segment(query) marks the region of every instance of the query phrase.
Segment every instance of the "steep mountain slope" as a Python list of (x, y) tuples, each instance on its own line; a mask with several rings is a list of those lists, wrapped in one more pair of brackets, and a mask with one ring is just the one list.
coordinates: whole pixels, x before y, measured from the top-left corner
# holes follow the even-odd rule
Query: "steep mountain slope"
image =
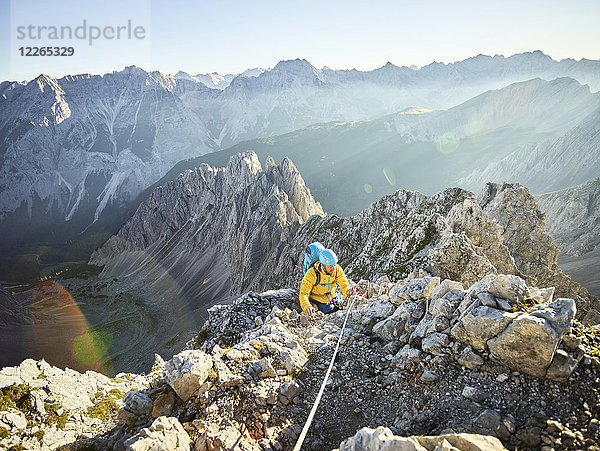
[(538, 448), (549, 442), (558, 450), (594, 448), (600, 437), (598, 422), (600, 383), (598, 379), (600, 336), (573, 320), (574, 306), (572, 299), (553, 299), (552, 290), (533, 289), (517, 276), (489, 276), (468, 288), (452, 280), (428, 277), (391, 281), (384, 277), (376, 283), (360, 281), (364, 296), (354, 295), (343, 334), (344, 310), (317, 319), (298, 313), (293, 289), (244, 294), (229, 305), (215, 305), (197, 338), (166, 362), (157, 354), (150, 374), (120, 374), (112, 379), (89, 370), (84, 374), (28, 359), (16, 366), (0, 369), (0, 419), (3, 429), (0, 446), (7, 449), (21, 445), (29, 449), (137, 449), (292, 450), (312, 406), (339, 338), (341, 347), (302, 449), (334, 449), (351, 450), (400, 449), (494, 450)]
[[(383, 275), (399, 278), (422, 269), (434, 275), (470, 284), (490, 273), (518, 274), (530, 282), (555, 287), (558, 295), (578, 298), (580, 318), (593, 323), (600, 322), (599, 302), (562, 272), (556, 263), (558, 251), (544, 229), (544, 218), (528, 191), (520, 185), (487, 185), (478, 198), (468, 191), (452, 188), (430, 197), (417, 192), (399, 191), (383, 198), (355, 216), (346, 218), (316, 215), (303, 223), (309, 212), (319, 212), (314, 206), (301, 215), (284, 215), (289, 219), (282, 221), (282, 209), (287, 205), (286, 198), (268, 196), (261, 201), (250, 187), (261, 184), (276, 167), (284, 179), (291, 178), (301, 194), (307, 191), (296, 168), (286, 159), (279, 167), (268, 161), (264, 176), (255, 152), (232, 156), (224, 174), (239, 174), (242, 191), (224, 198), (231, 199), (224, 216), (220, 208), (214, 209), (215, 195), (212, 189), (202, 189), (208, 176), (217, 171), (205, 164), (195, 171), (182, 174), (177, 180), (155, 190), (149, 200), (143, 204), (117, 235), (91, 256), (90, 263), (104, 266), (102, 277), (109, 278), (129, 274), (135, 279), (140, 267), (140, 255), (161, 266), (172, 277), (192, 284), (205, 279), (201, 270), (195, 266), (205, 253), (218, 248), (219, 261), (229, 268), (233, 294), (251, 289), (259, 290), (297, 285), (301, 255), (307, 243), (317, 240), (334, 247), (350, 277), (373, 279)], [(199, 206), (188, 211), (177, 206), (181, 203)], [(154, 279), (139, 277), (137, 283), (141, 286)], [(304, 195), (308, 205), (315, 205), (308, 193)], [(180, 268), (173, 267), (171, 253), (180, 264)]]
[(80, 210), (82, 225), (96, 220), (107, 207), (122, 205), (165, 173), (175, 161), (233, 145), (243, 140), (283, 133), (315, 123), (336, 120), (364, 120), (403, 110), (413, 104), (432, 109), (451, 107), (487, 90), (500, 88), (514, 81), (542, 77), (572, 76), (597, 89), (597, 62), (555, 61), (539, 52), (505, 58), (480, 56), (450, 65), (433, 64), (417, 70), (388, 65), (370, 72), (318, 70), (305, 60), (284, 61), (254, 77), (236, 76), (224, 90), (210, 89), (190, 77), (176, 78), (133, 68), (101, 77), (88, 75), (68, 76), (56, 81), (44, 75), (26, 84), (5, 82), (0, 85), (0, 201), (0, 211), (3, 217), (21, 207), (19, 215), (26, 218), (34, 209), (46, 217), (45, 210), (52, 211), (64, 221), (74, 220)]
[[(324, 214), (294, 167), (288, 159), (277, 166), (270, 162), (263, 170), (255, 157), (244, 159), (238, 156), (225, 168), (218, 169), (206, 167), (185, 173), (175, 182), (155, 191), (129, 222), (94, 255), (93, 261), (99, 264), (118, 253), (118, 260), (112, 259), (100, 279), (92, 275), (78, 277), (69, 275), (37, 284), (33, 289), (11, 296), (0, 293), (0, 311), (11, 311), (0, 325), (0, 339), (5, 347), (0, 357), (0, 366), (17, 363), (26, 357), (45, 358), (53, 364), (83, 370), (91, 368), (111, 374), (128, 369), (144, 370), (151, 365), (154, 351), (167, 356), (184, 344), (204, 321), (207, 309), (216, 302), (227, 303), (231, 298), (231, 294), (248, 285), (269, 249), (289, 237), (289, 228), (315, 214)], [(79, 350), (72, 343), (79, 343)]]
[[(147, 73), (137, 67), (130, 67), (121, 72), (100, 76), (83, 75), (71, 76), (58, 80), (43, 75), (26, 84), (15, 83), (3, 87), (0, 102), (0, 220), (11, 219), (11, 227), (3, 227), (3, 241), (9, 242), (22, 233), (40, 228), (48, 232), (49, 224), (71, 222), (79, 232), (100, 217), (105, 210), (121, 208), (138, 195), (140, 191), (180, 160), (191, 155), (197, 155), (216, 149), (202, 123), (179, 99), (174, 90), (186, 88), (186, 81), (177, 86), (159, 73)], [(196, 84), (194, 89), (203, 89), (209, 96), (211, 91)]]
[(541, 194), (547, 192), (567, 188), (587, 181), (597, 176), (600, 172), (600, 108), (591, 113), (583, 120), (562, 136), (554, 139), (548, 139), (534, 145), (518, 149), (483, 168), (474, 170), (468, 175), (460, 179), (459, 183), (463, 186), (476, 186), (487, 180), (517, 180), (529, 186), (533, 192)]
[[(294, 160), (316, 196), (321, 199), (326, 210), (341, 215), (355, 214), (380, 197), (401, 187), (433, 194), (447, 186), (458, 184), (479, 191), (487, 180), (467, 181), (465, 177), (476, 169), (480, 170), (512, 153), (558, 138), (570, 143), (571, 147), (556, 164), (575, 153), (579, 161), (589, 161), (595, 157), (594, 149), (576, 145), (574, 140), (596, 139), (583, 124), (589, 124), (600, 107), (600, 96), (571, 79), (562, 78), (549, 82), (538, 79), (517, 83), (496, 91), (489, 91), (449, 110), (435, 111), (413, 108), (371, 121), (338, 122), (318, 124), (288, 134), (244, 142), (224, 151), (209, 154), (179, 163), (158, 184), (175, 179), (180, 172), (205, 162), (212, 165), (225, 165), (230, 155), (252, 149), (263, 159), (269, 154), (278, 160), (287, 156)], [(556, 178), (553, 170), (548, 174), (540, 167), (537, 185), (555, 184)], [(521, 181), (514, 170), (500, 172), (493, 180), (499, 182), (504, 180)], [(581, 180), (589, 172), (581, 171), (577, 174), (569, 172), (571, 180)], [(519, 170), (525, 156), (511, 161)]]
[[(128, 362), (148, 362), (154, 350), (170, 358), (166, 361), (158, 354), (148, 375), (118, 374), (113, 379), (89, 370), (84, 374), (28, 359), (17, 366), (0, 369), (0, 446), (41, 449), (57, 447), (107, 449), (195, 448), (202, 449), (291, 449), (298, 437), (329, 363), (334, 367), (304, 446), (311, 449), (361, 449), (408, 443), (415, 446), (496, 449), (537, 447), (550, 442), (556, 449), (593, 448), (599, 439), (600, 367), (599, 303), (556, 267), (557, 250), (544, 228), (544, 215), (527, 189), (517, 184), (488, 184), (478, 196), (456, 187), (431, 196), (402, 190), (384, 197), (354, 217), (325, 216), (289, 159), (277, 165), (269, 159), (263, 170), (254, 152), (233, 156), (226, 168), (217, 169), (204, 165), (157, 189), (120, 231), (92, 256), (93, 263), (105, 265), (100, 281), (88, 290), (118, 285), (120, 279), (137, 297), (107, 297), (107, 308), (138, 308), (124, 318), (131, 329), (143, 320), (151, 325), (151, 333), (132, 343)], [(296, 293), (305, 243), (317, 239), (336, 249), (348, 274), (357, 279), (361, 294), (352, 295), (346, 310), (312, 318), (299, 312)], [(220, 304), (215, 284), (245, 292), (248, 286), (270, 291), (246, 293), (230, 303), (212, 306), (197, 336), (181, 347), (188, 308), (202, 299), (201, 286), (214, 286), (208, 302)], [(64, 345), (86, 359), (110, 346), (95, 329)], [(177, 333), (170, 347), (156, 345), (165, 328)], [(60, 283), (51, 280), (38, 288), (70, 294)], [(339, 338), (341, 345), (336, 361), (331, 356)], [(37, 329), (39, 344), (52, 345)], [(65, 315), (66, 306), (47, 298)], [(0, 299), (12, 297), (0, 289)], [(584, 326), (576, 318), (596, 325)]]
[(600, 273), (600, 179), (597, 178), (589, 182), (573, 187), (558, 191), (537, 196), (536, 200), (546, 215), (546, 223), (548, 232), (560, 250), (559, 262), (562, 268), (576, 280), (585, 285), (593, 294), (600, 295), (600, 281), (598, 277)]
[[(207, 165), (182, 174), (177, 180), (155, 190), (147, 201), (141, 204), (136, 213), (104, 246), (92, 255), (90, 263), (101, 266), (106, 265), (103, 277), (126, 277), (131, 274), (135, 280), (147, 267), (151, 271), (161, 271), (175, 278), (187, 298), (195, 298), (207, 282), (214, 283), (206, 274), (207, 268), (219, 268), (223, 275), (218, 277), (219, 283), (231, 283), (232, 292), (239, 292), (251, 284), (257, 270), (268, 256), (271, 249), (290, 238), (290, 231), (313, 215), (324, 215), (322, 208), (313, 198), (295, 166), (287, 158), (278, 165), (269, 159), (263, 170), (255, 153), (233, 156), (226, 168), (216, 169)], [(146, 280), (160, 280), (160, 277), (150, 277)]]

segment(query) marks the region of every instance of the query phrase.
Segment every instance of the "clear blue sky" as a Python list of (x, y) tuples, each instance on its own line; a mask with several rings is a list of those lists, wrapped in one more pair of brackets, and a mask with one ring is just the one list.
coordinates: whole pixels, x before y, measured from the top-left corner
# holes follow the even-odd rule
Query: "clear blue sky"
[[(99, 74), (119, 70), (130, 64), (173, 74), (180, 70), (194, 74), (211, 72), (236, 73), (252, 67), (272, 67), (282, 59), (305, 58), (317, 67), (373, 69), (389, 61), (397, 65), (425, 65), (435, 61), (449, 63), (482, 53), (510, 55), (539, 49), (554, 58), (600, 59), (600, 2), (596, 0), (543, 0), (525, 1), (425, 0), (321, 1), (305, 0), (297, 2), (285, 1), (124, 0), (112, 1), (65, 0), (58, 2), (31, 0), (0, 0), (0, 80), (24, 80), (45, 73), (55, 77), (85, 72)], [(90, 46), (86, 40), (50, 40), (47, 34), (41, 39), (17, 39), (18, 26), (81, 26), (85, 19), (87, 26), (116, 27), (131, 21), (133, 26), (144, 27), (144, 39), (96, 39)], [(71, 57), (26, 57), (19, 54), (19, 46), (73, 46), (76, 54)]]

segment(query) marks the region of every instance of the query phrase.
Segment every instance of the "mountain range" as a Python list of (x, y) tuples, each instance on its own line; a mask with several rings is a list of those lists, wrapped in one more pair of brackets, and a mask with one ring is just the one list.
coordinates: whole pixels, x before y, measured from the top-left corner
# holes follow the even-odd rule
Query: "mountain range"
[[(570, 78), (561, 78), (551, 81), (537, 79), (515, 83), (501, 89), (487, 92), (447, 110), (430, 110), (411, 108), (370, 121), (347, 121), (316, 124), (287, 134), (246, 141), (227, 149), (180, 162), (153, 186), (158, 186), (176, 178), (183, 170), (196, 167), (204, 162), (214, 165), (225, 165), (232, 155), (252, 148), (262, 160), (270, 155), (279, 160), (287, 156), (295, 161), (307, 182), (326, 210), (343, 216), (355, 214), (383, 195), (391, 193), (400, 187), (432, 194), (449, 186), (460, 186), (476, 191), (481, 190), (486, 182), (523, 181), (536, 194), (581, 183), (600, 172), (598, 165), (598, 135), (595, 131), (600, 121), (600, 95)], [(539, 156), (547, 148), (547, 156)]]
[[(521, 162), (532, 148), (539, 154), (550, 145), (556, 172), (565, 151), (574, 162), (583, 161), (587, 147), (577, 145), (579, 139), (595, 144), (600, 61), (554, 60), (538, 51), (509, 57), (480, 55), (454, 64), (433, 63), (420, 69), (387, 65), (372, 71), (317, 69), (305, 60), (282, 61), (270, 70), (257, 69), (234, 77), (225, 85), (217, 75), (211, 82), (179, 72), (175, 77), (134, 67), (102, 76), (85, 74), (54, 79), (43, 74), (29, 82), (4, 82), (0, 84), (0, 243), (4, 256), (35, 248), (31, 243), (55, 244), (81, 240), (81, 232), (98, 233), (74, 259), (79, 259), (119, 227), (156, 184), (176, 177), (182, 167), (208, 162), (223, 166), (231, 155), (252, 148), (263, 158), (268, 152), (278, 160), (288, 155), (296, 160), (309, 185), (328, 210), (342, 215), (355, 213), (382, 195), (401, 187), (433, 193), (455, 183), (478, 191), (486, 178), (501, 182), (511, 161)], [(528, 176), (534, 192), (544, 191), (545, 164), (530, 172), (517, 163), (511, 172)], [(574, 176), (578, 182), (597, 169), (593, 162), (582, 170), (578, 166), (552, 186), (563, 188)], [(168, 173), (178, 162), (202, 155), (207, 159), (181, 163)]]

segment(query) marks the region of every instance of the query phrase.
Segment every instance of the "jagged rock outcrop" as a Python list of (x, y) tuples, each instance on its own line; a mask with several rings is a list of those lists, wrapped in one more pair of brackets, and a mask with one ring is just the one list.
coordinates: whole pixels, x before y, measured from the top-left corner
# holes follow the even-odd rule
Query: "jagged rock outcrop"
[(578, 186), (537, 196), (536, 200), (546, 215), (546, 228), (560, 250), (559, 261), (561, 268), (589, 290), (593, 295), (600, 296), (600, 280), (598, 276), (600, 270), (600, 179), (596, 178)]
[(142, 429), (143, 430), (123, 443), (127, 451), (146, 451), (159, 450), (190, 451), (190, 438), (180, 423), (176, 418), (161, 416), (155, 420), (150, 427)]
[[(557, 264), (558, 250), (544, 230), (544, 217), (526, 188), (518, 184), (488, 184), (478, 196), (458, 188), (451, 188), (432, 196), (402, 190), (384, 197), (354, 217), (342, 218), (333, 215), (323, 216), (320, 205), (314, 201), (295, 167), (287, 158), (278, 166), (269, 158), (264, 172), (253, 151), (232, 157), (226, 169), (215, 169), (207, 165), (181, 175), (177, 181), (156, 189), (121, 230), (91, 257), (90, 264), (105, 265), (103, 277), (116, 277), (132, 273), (141, 287), (154, 278), (162, 279), (160, 271), (166, 271), (192, 294), (207, 280), (204, 272), (218, 267), (227, 270), (232, 293), (296, 286), (300, 277), (300, 260), (306, 244), (317, 240), (335, 249), (348, 275), (354, 278), (375, 279), (383, 275), (398, 279), (421, 269), (435, 276), (469, 285), (489, 274), (516, 274), (531, 284), (555, 287), (556, 295), (576, 298), (579, 318), (589, 323), (600, 323), (599, 301), (564, 274)], [(224, 192), (216, 195), (216, 186)], [(152, 276), (140, 276), (153, 272)]]
[(506, 449), (498, 439), (494, 437), (471, 434), (448, 434), (437, 436), (421, 436), (401, 437), (394, 435), (390, 429), (381, 426), (376, 429), (364, 428), (357, 432), (356, 435), (344, 441), (340, 446), (339, 451), (369, 451), (384, 450), (409, 451), (458, 450), (481, 451), (505, 450)]
[[(594, 356), (600, 346), (600, 335), (574, 322), (574, 301), (552, 298), (552, 291), (533, 287), (515, 275), (490, 275), (465, 289), (459, 282), (428, 276), (397, 280), (382, 277), (375, 282), (360, 280), (359, 285), (366, 297), (355, 295), (335, 366), (305, 443), (307, 449), (375, 449), (406, 444), (414, 449), (491, 449), (537, 447), (547, 443), (557, 449), (585, 448), (600, 440), (597, 399), (600, 388), (596, 375), (600, 360)], [(311, 319), (299, 313), (294, 289), (245, 294), (230, 305), (214, 306), (197, 338), (166, 363), (157, 355), (151, 375), (121, 375), (114, 381), (89, 371), (84, 375), (68, 370), (63, 372), (42, 362), (27, 361), (17, 368), (5, 368), (0, 373), (2, 384), (29, 383), (31, 387), (13, 397), (15, 406), (0, 405), (0, 427), (7, 429), (8, 438), (0, 439), (0, 447), (23, 441), (33, 450), (52, 443), (100, 449), (243, 449), (248, 450), (291, 449), (299, 436), (341, 332), (345, 311)], [(56, 404), (39, 419), (50, 418), (50, 411), (66, 416), (65, 430), (45, 424), (19, 432), (37, 406), (37, 383), (48, 393), (55, 377), (78, 388), (66, 388), (94, 409), (107, 401), (90, 403), (89, 393), (97, 389), (101, 395), (107, 390), (112, 399), (106, 419), (94, 424), (97, 432), (88, 434), (89, 413), (70, 405), (64, 389), (56, 390)], [(510, 358), (500, 359), (489, 338), (483, 348), (467, 344), (482, 331), (464, 320), (480, 308), (510, 313), (512, 321), (495, 332), (495, 337), (511, 337)], [(544, 320), (538, 326), (559, 337), (552, 355), (544, 353), (544, 334), (522, 334), (513, 325), (521, 318)], [(380, 336), (378, 324), (389, 322), (398, 333)], [(552, 362), (546, 371), (530, 377), (530, 367), (545, 368)], [(1, 403), (17, 388), (3, 387)], [(125, 395), (108, 389), (118, 385), (119, 390), (130, 389)], [(85, 431), (75, 439), (70, 430)], [(451, 333), (460, 324), (464, 334)], [(57, 431), (65, 436), (56, 442)], [(191, 371), (200, 362), (200, 371)], [(186, 394), (181, 398), (175, 388)]]
[[(313, 215), (324, 215), (320, 204), (314, 201), (293, 163), (286, 159), (278, 166), (269, 158), (264, 170), (253, 151), (232, 157), (226, 168), (216, 169), (204, 164), (194, 171), (187, 171), (173, 183), (157, 188), (116, 235), (92, 255), (89, 263), (106, 266), (102, 276), (115, 277), (130, 273), (157, 273), (155, 279), (167, 272), (180, 283), (186, 296), (195, 296), (212, 277), (211, 270), (220, 284), (230, 283), (232, 292), (239, 292), (252, 284), (258, 268), (270, 253), (271, 249), (288, 240), (293, 228)], [(221, 269), (229, 272), (229, 280), (217, 274)]]
[(385, 275), (396, 279), (422, 269), (435, 276), (469, 285), (489, 274), (510, 273), (523, 277), (531, 284), (555, 287), (557, 296), (568, 296), (576, 298), (580, 318), (590, 323), (600, 323), (600, 310), (598, 300), (563, 273), (557, 263), (558, 250), (544, 230), (544, 218), (527, 189), (518, 184), (488, 184), (479, 196), (458, 188), (453, 188), (432, 196), (402, 190), (385, 197), (357, 215), (349, 218), (331, 216), (312, 218), (300, 227), (292, 239), (282, 243), (265, 262), (256, 278), (260, 288), (275, 276), (277, 286), (287, 286), (297, 283), (297, 271), (288, 259), (290, 255), (301, 255), (306, 243), (317, 240), (334, 248), (349, 277), (374, 279)]
[(541, 210), (546, 213), (546, 227), (547, 231), (563, 254), (574, 257), (583, 255), (596, 250), (600, 244), (600, 177), (583, 184), (556, 192), (535, 196)]
[(153, 377), (122, 373), (112, 379), (92, 371), (88, 371), (83, 374), (68, 368), (62, 370), (49, 364), (43, 360), (37, 361), (29, 359), (14, 367), (5, 367), (0, 370), (0, 448), (7, 449), (21, 445), (26, 449), (53, 449), (66, 444), (107, 431), (115, 425), (114, 421), (110, 421), (122, 403), (123, 394), (131, 390), (139, 390), (147, 388)]

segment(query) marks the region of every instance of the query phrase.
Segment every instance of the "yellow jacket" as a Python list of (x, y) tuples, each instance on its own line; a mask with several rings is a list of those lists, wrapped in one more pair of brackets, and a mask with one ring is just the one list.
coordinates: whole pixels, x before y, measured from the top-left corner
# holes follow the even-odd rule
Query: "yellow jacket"
[[(349, 287), (349, 283), (341, 267), (336, 264), (334, 274), (331, 276), (324, 271), (320, 262), (315, 262), (314, 267), (310, 267), (305, 274), (301, 283), (299, 298), (300, 304), (303, 311), (307, 309), (310, 305), (309, 300), (317, 303), (326, 304), (332, 300), (336, 289), (336, 281), (340, 288), (343, 296), (347, 298), (347, 292)], [(317, 279), (315, 269), (319, 271), (320, 275), (320, 284), (315, 286)]]

